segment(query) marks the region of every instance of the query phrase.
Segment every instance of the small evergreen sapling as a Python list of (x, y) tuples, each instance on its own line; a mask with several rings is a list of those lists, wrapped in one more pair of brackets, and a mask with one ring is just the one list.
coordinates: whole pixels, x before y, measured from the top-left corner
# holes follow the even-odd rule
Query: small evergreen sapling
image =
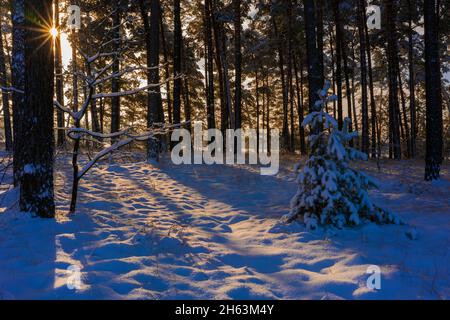
[(367, 155), (349, 146), (349, 142), (356, 137), (359, 133), (349, 131), (350, 119), (345, 119), (343, 129), (339, 130), (337, 122), (332, 116), (323, 110), (326, 104), (337, 99), (335, 95), (329, 95), (330, 82), (326, 82), (324, 89), (318, 93), (320, 98), (315, 105), (316, 109), (306, 117), (302, 125), (310, 128), (309, 144), (311, 152), (310, 157), (301, 170), (299, 164), (296, 169), (298, 173), (298, 190), (291, 202), (291, 213), (286, 217), (287, 223), (298, 219), (306, 224), (308, 229), (315, 229), (320, 225), (330, 225), (340, 228), (347, 226), (358, 225), (365, 221), (370, 221), (380, 223), (399, 223), (398, 218), (393, 214), (376, 206), (370, 199), (368, 195), (368, 189), (377, 187), (376, 183), (368, 176), (361, 172), (350, 167), (350, 162), (354, 160), (368, 160)]

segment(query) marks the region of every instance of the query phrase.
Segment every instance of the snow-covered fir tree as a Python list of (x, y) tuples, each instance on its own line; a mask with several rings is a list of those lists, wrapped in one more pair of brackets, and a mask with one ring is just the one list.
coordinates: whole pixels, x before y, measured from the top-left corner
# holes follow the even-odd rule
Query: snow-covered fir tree
[(315, 229), (320, 225), (330, 225), (340, 228), (346, 226), (358, 225), (365, 221), (370, 221), (380, 223), (399, 223), (398, 219), (394, 214), (375, 205), (369, 198), (368, 189), (377, 187), (376, 183), (366, 174), (351, 167), (350, 162), (354, 160), (368, 160), (367, 155), (349, 146), (349, 142), (356, 137), (359, 133), (349, 131), (350, 119), (345, 119), (343, 129), (339, 130), (337, 121), (329, 114), (323, 110), (326, 104), (337, 99), (336, 95), (329, 95), (330, 82), (327, 82), (322, 90), (318, 93), (320, 98), (315, 105), (316, 110), (307, 116), (302, 125), (310, 128), (309, 144), (311, 153), (309, 159), (301, 170), (299, 164), (296, 169), (298, 173), (298, 190), (291, 202), (291, 211), (287, 218), (288, 223), (298, 219), (306, 224), (308, 229)]

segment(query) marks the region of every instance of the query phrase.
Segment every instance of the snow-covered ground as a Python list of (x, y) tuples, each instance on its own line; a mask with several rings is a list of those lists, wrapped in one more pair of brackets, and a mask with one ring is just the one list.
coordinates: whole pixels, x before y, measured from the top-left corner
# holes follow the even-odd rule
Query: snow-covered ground
[[(381, 182), (381, 190), (370, 192), (377, 204), (392, 209), (409, 225), (403, 226), (366, 225), (355, 229), (336, 232), (317, 231), (311, 234), (298, 224), (283, 226), (277, 222), (289, 210), (289, 202), (296, 190), (292, 169), (294, 160), (285, 158), (278, 177), (260, 176), (257, 168), (220, 166), (175, 166), (166, 161), (156, 167), (146, 163), (100, 165), (88, 174), (82, 184), (77, 214), (69, 218), (63, 215), (69, 207), (69, 166), (60, 164), (56, 177), (59, 215), (57, 221), (36, 219), (16, 211), (17, 191), (11, 191), (1, 196), (0, 221), (0, 299), (450, 299), (450, 198), (449, 165), (443, 167), (444, 180), (436, 185), (423, 182), (423, 164), (410, 161), (382, 162), (379, 174), (375, 163), (363, 164), (367, 171)], [(367, 268), (377, 264), (381, 269), (381, 290), (367, 289)], [(82, 273), (82, 287), (78, 290), (69, 290), (66, 285), (70, 266), (78, 266)]]

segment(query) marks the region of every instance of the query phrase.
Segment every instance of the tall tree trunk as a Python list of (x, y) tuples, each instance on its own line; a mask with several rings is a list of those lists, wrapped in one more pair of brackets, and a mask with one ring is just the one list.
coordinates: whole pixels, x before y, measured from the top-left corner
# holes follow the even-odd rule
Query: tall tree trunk
[[(120, 66), (119, 53), (121, 49), (121, 43), (120, 39), (121, 35), (121, 16), (119, 0), (112, 0), (112, 8), (113, 12), (112, 17), (112, 37), (113, 49), (117, 56), (113, 62), (112, 71), (115, 75), (120, 72)], [(111, 100), (111, 131), (112, 133), (120, 131), (120, 97), (113, 97)], [(120, 77), (113, 77), (111, 85), (111, 89), (112, 93), (116, 93), (120, 91)]]
[(415, 78), (414, 71), (415, 73), (414, 60), (414, 48), (413, 35), (412, 16), (412, 12), (413, 8), (411, 0), (408, 0), (408, 24), (409, 22), (408, 31), (408, 52), (409, 74), (409, 88), (410, 110), (410, 121), (411, 131), (410, 135), (411, 141), (410, 149), (411, 153), (411, 158), (416, 158), (416, 142), (417, 134), (416, 111), (415, 86)]
[(256, 107), (256, 129), (257, 143), (257, 147), (256, 151), (259, 152), (260, 148), (259, 137), (260, 139), (260, 104), (259, 85), (259, 74), (257, 69), (255, 72), (255, 87)]
[(303, 65), (304, 64), (300, 63), (300, 70), (301, 76), (299, 76), (299, 72), (297, 62), (296, 55), (294, 55), (294, 70), (296, 81), (297, 103), (297, 108), (299, 119), (299, 123), (300, 145), (300, 151), (302, 155), (306, 155), (307, 153), (305, 137), (305, 130), (303, 126), (304, 116), (304, 110), (303, 87)]
[(406, 154), (407, 158), (410, 158), (411, 154), (410, 145), (411, 147), (410, 140), (410, 134), (407, 116), (406, 105), (406, 99), (403, 88), (403, 83), (400, 71), (400, 67), (398, 70), (399, 86), (400, 95), (401, 99), (402, 111), (403, 119), (404, 133), (404, 137), (406, 141), (407, 148), (406, 149)]
[[(104, 98), (100, 98), (99, 101), (100, 104), (99, 109), (99, 118), (100, 132), (103, 133), (104, 133), (104, 121), (105, 107)], [(102, 92), (102, 87), (100, 84), (99, 89), (99, 91)]]
[(241, 107), (242, 93), (242, 64), (241, 41), (241, 28), (242, 30), (241, 21), (241, 0), (233, 0), (234, 14), (234, 34), (235, 68), (235, 100), (234, 104), (235, 116), (235, 128), (239, 130), (242, 126), (242, 111)]
[[(204, 13), (205, 27), (206, 59), (205, 74), (207, 79), (206, 83), (207, 91), (207, 119), (208, 129), (215, 129), (215, 104), (214, 79), (213, 60), (214, 50), (213, 46), (212, 27), (212, 15), (211, 17), (212, 4), (211, 0), (205, 0), (205, 8)], [(217, 54), (216, 61), (220, 66), (218, 66), (219, 72), (219, 77), (222, 81), (222, 73), (220, 59), (219, 55), (218, 48), (216, 48)], [(220, 82), (221, 90), (221, 94), (223, 94), (222, 86), (222, 82)], [(224, 98), (221, 96), (222, 100)]]
[(20, 207), (22, 211), (30, 212), (44, 218), (53, 218), (55, 214), (53, 179), (54, 135), (53, 129), (54, 59), (52, 40), (47, 30), (42, 28), (43, 25), (52, 25), (52, 0), (25, 0), (25, 13), (34, 15), (25, 22), (26, 31), (25, 42), (25, 101), (26, 111), (22, 120), (23, 138), (27, 146), (22, 155), (24, 159), (23, 174), (20, 185)]
[(213, 9), (211, 0), (204, 0), (209, 2), (210, 8), (209, 10), (214, 34), (214, 49), (212, 49), (214, 52), (214, 58), (218, 75), (219, 89), (221, 117), (221, 129), (224, 134), (228, 127), (228, 123), (229, 119), (227, 109), (228, 111), (228, 106), (227, 97), (225, 94), (225, 84), (223, 72), (223, 65), (222, 56), (221, 49), (222, 51), (220, 32), (220, 28), (215, 17), (215, 14)]
[[(333, 44), (333, 31), (330, 27), (329, 42), (330, 47), (331, 63), (332, 79), (332, 83), (333, 93), (336, 93), (336, 82), (335, 63), (336, 60), (335, 56)], [(335, 99), (333, 102), (333, 117), (336, 118), (337, 116), (337, 111), (336, 107), (337, 105)]]
[[(11, 118), (9, 104), (9, 98), (7, 90), (0, 90), (2, 92), (2, 96), (3, 112), (4, 120), (5, 142), (5, 147), (6, 151), (13, 151), (13, 143), (11, 123)], [(0, 87), (7, 88), (8, 86), (8, 79), (6, 69), (6, 64), (3, 44), (2, 27), (2, 20), (3, 10), (0, 10)]]
[(289, 95), (290, 117), (290, 138), (289, 151), (293, 153), (295, 152), (295, 135), (294, 112), (295, 94), (293, 84), (293, 43), (292, 34), (293, 30), (292, 11), (292, 0), (287, 0), (286, 10), (287, 8), (288, 26), (287, 34), (288, 40), (288, 52), (287, 57), (288, 61), (287, 70), (288, 85)]
[(180, 0), (173, 0), (174, 12), (174, 51), (173, 55), (174, 71), (174, 79), (173, 118), (173, 122), (176, 124), (181, 123), (181, 87), (182, 83), (181, 74), (181, 64), (182, 42), (181, 16), (181, 11)]
[[(151, 14), (149, 19), (144, 0), (139, 0), (141, 15), (143, 21), (146, 41), (147, 65), (149, 68), (147, 75), (147, 80), (148, 84), (159, 84), (160, 80), (159, 71), (159, 38), (160, 32), (159, 28), (160, 24), (160, 0), (151, 0)], [(148, 92), (147, 117), (147, 127), (151, 129), (156, 121), (157, 124), (160, 120), (160, 109), (162, 109), (162, 104), (160, 88), (161, 87), (157, 86)], [(158, 161), (159, 157), (159, 147), (157, 142), (153, 139), (149, 139), (147, 146), (147, 157), (149, 161)]]
[(401, 159), (400, 128), (400, 125), (398, 121), (398, 110), (399, 110), (397, 73), (398, 63), (398, 54), (397, 41), (396, 24), (397, 6), (395, 1), (384, 0), (388, 24), (387, 22), (386, 33), (388, 45), (387, 51), (388, 55), (388, 67), (389, 89), (389, 118), (390, 140), (390, 144), (393, 152), (393, 156), (396, 160)]
[(368, 102), (367, 79), (367, 71), (366, 48), (366, 44), (365, 29), (364, 25), (366, 24), (365, 0), (360, 0), (358, 3), (358, 15), (359, 17), (358, 30), (360, 42), (360, 54), (361, 88), (361, 97), (362, 101), (361, 105), (362, 121), (362, 134), (361, 149), (363, 153), (369, 154), (369, 125)]
[[(343, 33), (341, 39), (342, 43), (341, 44), (342, 55), (344, 67), (344, 76), (345, 78), (346, 92), (347, 110), (348, 118), (352, 121), (349, 126), (350, 131), (354, 130), (353, 129), (353, 125), (354, 121), (353, 120), (352, 101), (353, 91), (351, 86), (350, 85), (350, 72), (348, 64), (348, 53), (346, 50), (346, 43), (345, 34), (342, 32)], [(353, 140), (350, 141), (350, 146), (353, 146)], [(355, 118), (356, 120), (356, 116), (355, 114)]]
[(275, 36), (278, 40), (278, 65), (280, 72), (281, 84), (283, 100), (283, 121), (282, 134), (281, 141), (283, 149), (288, 150), (290, 145), (289, 138), (290, 140), (288, 125), (288, 104), (289, 106), (288, 86), (286, 82), (285, 70), (284, 57), (284, 40), (279, 31), (275, 18), (272, 18), (272, 21), (274, 29)]
[(438, 9), (436, 5), (437, 0), (426, 0), (424, 4), (425, 36), (425, 62), (426, 84), (426, 152), (425, 181), (438, 180), (440, 177), (440, 167), (442, 163), (443, 137), (443, 118), (441, 88), (441, 75), (439, 49), (439, 24)]
[(23, 153), (24, 144), (22, 122), (26, 108), (25, 105), (25, 96), (23, 93), (25, 89), (25, 4), (25, 0), (16, 0), (11, 2), (11, 14), (13, 29), (13, 37), (12, 56), (11, 71), (12, 85), (14, 89), (12, 92), (13, 112), (13, 131), (14, 157), (13, 162), (14, 180), (14, 184), (16, 187), (20, 184), (22, 173), (23, 163), (24, 157)]
[(324, 63), (324, 39), (323, 41), (324, 35), (324, 1), (322, 0), (317, 0), (317, 8), (316, 6), (317, 14), (317, 45), (319, 57), (319, 66), (321, 77), (321, 81), (323, 85), (325, 81), (324, 76), (325, 78)]
[[(55, 0), (54, 5), (55, 10), (54, 15), (55, 27), (58, 31), (57, 35), (55, 39), (55, 82), (56, 98), (59, 103), (64, 106), (64, 80), (63, 76), (62, 55), (60, 27), (59, 10), (59, 0)], [(57, 145), (60, 147), (65, 144), (65, 130), (63, 129), (64, 125), (64, 114), (61, 110), (57, 110), (57, 124), (58, 128), (57, 135)]]
[(172, 104), (171, 87), (169, 79), (170, 79), (169, 63), (167, 43), (165, 33), (163, 19), (163, 13), (161, 9), (160, 18), (160, 24), (161, 42), (163, 51), (164, 63), (165, 76), (166, 86), (167, 111), (168, 113), (168, 120), (170, 124), (173, 124)]
[(182, 52), (181, 56), (182, 64), (182, 72), (183, 72), (185, 76), (182, 81), (182, 84), (181, 93), (183, 97), (184, 115), (185, 121), (187, 122), (186, 127), (186, 128), (190, 133), (192, 130), (192, 124), (191, 122), (192, 118), (192, 114), (190, 98), (189, 85), (189, 77), (186, 75), (188, 74), (187, 61), (186, 51), (187, 47), (183, 41), (182, 48)]
[(371, 120), (371, 154), (373, 159), (377, 158), (377, 124), (376, 126), (377, 121), (376, 102), (374, 92), (374, 85), (372, 65), (372, 60), (370, 40), (367, 23), (364, 27), (365, 28), (366, 44), (367, 56), (368, 66), (369, 86), (370, 98)]
[(271, 146), (270, 143), (271, 132), (270, 121), (270, 97), (269, 84), (268, 75), (266, 75), (265, 84), (264, 83), (266, 90), (265, 89), (266, 105), (266, 135), (267, 147), (269, 151)]
[(336, 33), (336, 39), (335, 37), (336, 45), (336, 71), (335, 75), (336, 77), (337, 95), (338, 99), (337, 103), (338, 107), (337, 106), (338, 124), (339, 128), (341, 129), (343, 125), (343, 108), (342, 101), (343, 97), (342, 90), (342, 63), (341, 65), (342, 57), (342, 30), (340, 14), (340, 0), (333, 0), (333, 6), (335, 23)]
[(234, 114), (232, 108), (231, 87), (229, 75), (229, 70), (227, 57), (226, 52), (227, 37), (225, 29), (223, 25), (221, 25), (219, 35), (221, 43), (221, 58), (223, 69), (224, 90), (226, 98), (227, 112), (227, 116), (229, 120), (229, 124), (230, 128), (235, 129), (235, 123)]

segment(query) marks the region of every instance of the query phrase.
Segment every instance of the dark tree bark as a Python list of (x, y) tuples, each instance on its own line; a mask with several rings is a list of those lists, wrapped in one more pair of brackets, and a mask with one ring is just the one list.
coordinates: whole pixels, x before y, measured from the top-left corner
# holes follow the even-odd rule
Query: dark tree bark
[(224, 91), (226, 99), (225, 98), (227, 108), (226, 109), (229, 126), (230, 129), (235, 129), (235, 124), (234, 113), (232, 107), (231, 87), (229, 75), (229, 71), (227, 55), (226, 56), (227, 44), (228, 40), (223, 24), (219, 26), (219, 38), (221, 43), (221, 47), (220, 51), (223, 70)]
[(287, 57), (288, 61), (287, 70), (288, 85), (289, 95), (289, 103), (290, 111), (289, 109), (290, 117), (290, 138), (289, 151), (293, 153), (295, 152), (295, 134), (294, 113), (295, 95), (293, 81), (293, 42), (292, 35), (293, 31), (292, 6), (292, 0), (286, 0), (286, 6), (288, 21), (287, 37), (288, 45), (288, 52)]
[(411, 154), (411, 158), (415, 158), (416, 156), (417, 122), (416, 124), (416, 110), (415, 87), (415, 78), (414, 71), (415, 73), (414, 58), (414, 48), (413, 35), (412, 16), (412, 12), (413, 8), (411, 0), (408, 0), (408, 38), (408, 52), (409, 74), (409, 89), (410, 111), (410, 118), (411, 134), (410, 132), (411, 141), (410, 150)]
[(365, 25), (366, 46), (367, 54), (368, 68), (369, 86), (370, 98), (371, 120), (371, 154), (372, 158), (377, 158), (377, 119), (376, 102), (374, 92), (374, 85), (372, 65), (371, 45), (370, 40), (367, 23)]
[[(208, 129), (215, 129), (215, 108), (214, 85), (214, 79), (213, 60), (214, 50), (213, 46), (212, 27), (212, 15), (211, 17), (212, 4), (211, 0), (205, 0), (204, 20), (206, 51), (206, 66), (205, 75), (207, 79), (206, 83), (207, 91), (207, 119)], [(221, 95), (223, 94), (222, 85), (222, 73), (220, 61), (220, 57), (216, 57), (216, 61), (220, 66), (218, 65), (221, 90)], [(215, 49), (218, 51), (218, 48)]]
[[(272, 20), (275, 36), (278, 40), (277, 42), (278, 50), (278, 65), (280, 72), (281, 84), (283, 99), (283, 124), (281, 142), (281, 147), (286, 150), (288, 150), (290, 145), (290, 140), (288, 124), (288, 112), (289, 98), (288, 93), (289, 89), (286, 81), (284, 57), (284, 40), (280, 33), (276, 22), (274, 17), (272, 17)], [(314, 46), (316, 45), (314, 42)]]
[(336, 39), (335, 37), (336, 45), (336, 52), (335, 59), (336, 67), (335, 78), (336, 76), (337, 95), (338, 99), (337, 104), (337, 111), (338, 125), (341, 130), (343, 123), (343, 106), (342, 101), (343, 97), (342, 90), (342, 30), (340, 14), (340, 0), (333, 0), (333, 6), (335, 23), (336, 33)]
[[(305, 137), (305, 130), (302, 125), (304, 120), (304, 110), (303, 87), (303, 65), (304, 64), (300, 63), (300, 71), (297, 64), (296, 54), (294, 57), (294, 70), (296, 81), (297, 103), (297, 108), (299, 120), (300, 147), (300, 151), (302, 155), (306, 155), (307, 151)], [(299, 77), (299, 71), (301, 75)]]
[[(151, 15), (149, 20), (146, 6), (144, 0), (139, 0), (140, 9), (144, 27), (145, 33), (147, 60), (147, 65), (149, 68), (147, 75), (147, 80), (148, 84), (159, 84), (160, 80), (159, 71), (159, 38), (160, 32), (159, 28), (160, 10), (160, 4), (159, 0), (151, 0)], [(148, 95), (147, 112), (147, 127), (150, 128), (156, 123), (160, 121), (160, 111), (162, 108), (162, 104), (160, 87), (156, 86), (153, 90), (149, 91)], [(148, 160), (159, 160), (159, 148), (158, 143), (153, 139), (149, 139), (147, 146), (147, 154)]]
[(188, 48), (184, 42), (183, 42), (181, 58), (182, 62), (182, 71), (185, 75), (182, 82), (181, 94), (183, 98), (184, 116), (186, 123), (187, 121), (186, 128), (190, 133), (192, 130), (192, 122), (191, 124), (192, 117), (191, 102), (189, 88), (190, 88), (189, 83), (189, 77), (187, 76), (188, 72), (187, 63), (187, 58), (186, 53)]
[[(54, 16), (55, 18), (55, 22), (54, 20), (55, 28), (59, 31), (55, 39), (55, 81), (56, 99), (60, 104), (64, 106), (64, 82), (63, 75), (62, 56), (61, 39), (60, 30), (59, 7), (59, 0), (55, 0), (54, 4), (55, 10)], [(64, 114), (61, 110), (57, 110), (57, 124), (58, 128), (57, 135), (57, 145), (60, 147), (64, 145), (66, 140), (65, 132), (62, 128), (64, 127)]]
[(234, 104), (235, 114), (235, 128), (239, 130), (242, 126), (242, 111), (241, 107), (242, 93), (242, 64), (241, 41), (241, 28), (242, 30), (241, 21), (241, 0), (233, 0), (234, 14), (234, 40), (235, 62), (235, 100)]
[[(79, 108), (79, 100), (78, 93), (79, 95), (78, 86), (78, 71), (77, 48), (79, 39), (77, 31), (74, 29), (71, 30), (70, 38), (72, 50), (71, 51), (72, 76), (72, 109), (77, 112)], [(78, 6), (78, 1), (76, 0), (73, 3)], [(68, 118), (68, 123), (70, 120)]]
[[(121, 43), (120, 39), (121, 35), (121, 12), (120, 7), (119, 0), (112, 0), (112, 8), (113, 12), (112, 17), (112, 35), (113, 51), (119, 55), (121, 48)], [(120, 131), (120, 97), (116, 96), (111, 99), (111, 131), (112, 133)], [(116, 93), (120, 91), (120, 77), (113, 77), (111, 84), (111, 92)], [(117, 56), (113, 62), (112, 71), (115, 75), (120, 72), (120, 63), (119, 56)]]
[(181, 123), (181, 91), (182, 87), (181, 70), (182, 39), (181, 18), (181, 11), (180, 0), (173, 0), (174, 12), (174, 51), (173, 55), (174, 71), (174, 92), (173, 104), (173, 122), (176, 124)]
[(443, 135), (443, 118), (441, 88), (441, 75), (439, 49), (439, 20), (436, 0), (426, 0), (424, 4), (425, 36), (425, 58), (426, 80), (426, 152), (425, 181), (438, 180), (440, 177), (440, 167), (442, 163)]
[[(215, 60), (218, 77), (219, 87), (220, 104), (221, 116), (221, 129), (224, 133), (228, 126), (228, 121), (227, 104), (226, 100), (224, 83), (223, 70), (221, 55), (221, 43), (219, 34), (220, 30), (216, 20), (212, 12), (212, 8), (210, 8), (209, 11), (211, 17), (211, 21), (214, 33), (214, 48), (211, 50), (214, 51), (214, 58), (210, 58)], [(213, 115), (214, 121), (215, 126), (215, 116), (214, 105), (212, 109), (209, 113)], [(212, 6), (211, 0), (204, 0), (210, 2), (210, 6)]]
[(23, 173), (20, 184), (20, 207), (22, 211), (30, 212), (44, 218), (53, 218), (55, 213), (53, 178), (54, 135), (53, 130), (54, 56), (51, 38), (47, 29), (42, 29), (43, 25), (52, 25), (52, 0), (25, 0), (25, 13), (28, 18), (25, 23), (26, 30), (25, 43), (25, 99), (26, 113), (22, 120), (23, 138), (27, 145), (22, 154), (24, 161)]
[[(336, 93), (336, 81), (335, 62), (336, 60), (334, 51), (333, 42), (333, 35), (332, 28), (330, 28), (329, 39), (330, 50), (331, 60), (332, 82), (333, 93)], [(336, 101), (333, 101), (333, 117), (336, 118), (337, 118), (337, 116)]]
[[(349, 128), (352, 132), (353, 128), (353, 123), (356, 123), (353, 119), (352, 101), (353, 93), (353, 87), (350, 86), (350, 70), (348, 64), (349, 57), (346, 49), (347, 39), (345, 39), (345, 35), (342, 31), (342, 35), (341, 40), (342, 41), (341, 45), (342, 55), (344, 67), (344, 72), (346, 91), (347, 111), (348, 117), (351, 121)], [(353, 141), (354, 140), (350, 141), (350, 146), (353, 146)], [(356, 113), (354, 118), (356, 119)], [(353, 69), (352, 72), (353, 74)]]
[(386, 34), (388, 45), (387, 51), (388, 59), (389, 96), (389, 119), (390, 141), (390, 148), (392, 148), (394, 158), (398, 160), (401, 158), (400, 127), (398, 113), (399, 108), (398, 93), (398, 78), (397, 74), (398, 62), (398, 53), (397, 42), (396, 23), (397, 7), (395, 1), (384, 0), (387, 23)]
[(167, 44), (164, 27), (163, 18), (163, 13), (161, 9), (160, 18), (160, 23), (161, 43), (163, 52), (164, 62), (164, 66), (166, 85), (167, 113), (168, 111), (168, 120), (170, 124), (173, 124), (172, 102), (171, 89), (171, 82), (169, 81), (170, 77), (169, 65), (168, 52)]
[(325, 80), (324, 61), (324, 23), (323, 18), (324, 20), (324, 1), (322, 0), (317, 0), (317, 9), (316, 7), (317, 13), (317, 45), (319, 57), (319, 66), (321, 77), (321, 81), (324, 85)]
[(5, 90), (8, 86), (8, 78), (6, 70), (6, 62), (3, 44), (3, 37), (1, 27), (2, 29), (2, 17), (3, 11), (2, 13), (0, 9), (0, 87), (6, 88), (4, 90), (0, 90), (2, 93), (2, 103), (4, 120), (5, 142), (5, 151), (13, 151), (13, 143), (11, 123), (11, 118), (9, 104), (9, 99), (8, 92)]
[(366, 48), (365, 26), (366, 22), (365, 5), (365, 0), (360, 0), (358, 3), (358, 15), (359, 19), (358, 28), (360, 44), (360, 56), (361, 96), (362, 104), (361, 102), (362, 124), (362, 134), (361, 149), (363, 153), (369, 154), (369, 122), (368, 101), (367, 78), (367, 71)]
[(400, 94), (402, 110), (403, 122), (402, 126), (404, 130), (404, 138), (406, 141), (407, 148), (406, 149), (406, 158), (410, 158), (411, 153), (410, 146), (411, 146), (410, 141), (410, 134), (406, 108), (406, 99), (405, 94), (403, 88), (403, 83), (399, 67), (398, 72), (399, 90)]
[(256, 151), (259, 152), (260, 148), (259, 138), (260, 136), (260, 108), (259, 81), (259, 74), (257, 69), (255, 72), (255, 85), (256, 113), (256, 127), (257, 143), (257, 147)]
[(315, 103), (318, 99), (318, 92), (322, 87), (318, 56), (316, 32), (315, 5), (313, 0), (304, 0), (305, 20), (305, 27), (307, 47), (308, 74), (309, 90), (309, 108), (310, 112), (315, 110)]
[(11, 2), (11, 13), (13, 29), (13, 37), (12, 56), (11, 71), (12, 85), (14, 89), (12, 92), (13, 112), (13, 131), (14, 157), (13, 161), (14, 181), (15, 187), (19, 186), (22, 174), (23, 162), (24, 158), (23, 153), (24, 141), (23, 137), (22, 120), (26, 109), (25, 104), (25, 95), (23, 94), (25, 86), (25, 10), (25, 0), (16, 0)]

